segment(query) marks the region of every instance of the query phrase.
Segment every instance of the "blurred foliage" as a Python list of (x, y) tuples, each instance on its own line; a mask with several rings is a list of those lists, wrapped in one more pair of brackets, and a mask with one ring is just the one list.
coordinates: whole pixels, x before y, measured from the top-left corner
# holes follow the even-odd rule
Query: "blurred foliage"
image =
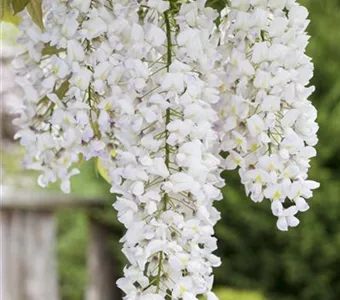
[(4, 41), (4, 44), (7, 46), (17, 46), (17, 42), (16, 41), (19, 36), (20, 32), (16, 25), (10, 22), (1, 22), (0, 29), (0, 38), (1, 42)]
[[(240, 290), (236, 290), (229, 288), (219, 288), (214, 291), (219, 300), (266, 300), (266, 298), (259, 292), (252, 292)], [(202, 300), (206, 300), (206, 297), (201, 297), (198, 299)]]
[(255, 292), (240, 291), (236, 291), (232, 289), (228, 288), (229, 289), (225, 288), (226, 289), (217, 289), (215, 292), (216, 294), (220, 300), (265, 300), (265, 297), (259, 293)]
[(85, 290), (87, 279), (86, 253), (87, 235), (87, 216), (82, 212), (73, 212), (71, 213), (59, 213), (57, 217), (59, 230), (58, 235), (58, 245), (57, 249), (59, 266), (59, 273), (61, 293), (61, 299), (66, 300), (76, 300), (85, 299)]
[[(310, 177), (322, 183), (321, 187), (310, 202), (311, 208), (308, 212), (299, 215), (301, 222), (300, 226), (286, 233), (277, 231), (275, 225), (276, 219), (271, 215), (269, 203), (256, 204), (247, 198), (240, 184), (237, 172), (224, 174), (227, 184), (223, 191), (224, 199), (216, 205), (222, 213), (222, 219), (216, 227), (216, 233), (219, 240), (218, 254), (223, 258), (223, 265), (215, 271), (216, 286), (226, 286), (234, 288), (217, 290), (220, 300), (262, 300), (262, 296), (257, 293), (235, 292), (235, 290), (262, 290), (269, 300), (336, 300), (340, 299), (340, 159), (340, 30), (340, 0), (301, 0), (302, 4), (306, 5), (310, 12), (311, 23), (308, 30), (312, 37), (308, 52), (315, 62), (315, 76), (312, 83), (318, 88), (311, 99), (318, 109), (320, 126), (318, 152), (318, 157), (314, 159)], [(84, 298), (84, 285), (86, 281), (86, 263), (87, 221), (84, 212), (62, 212), (58, 214), (59, 234), (58, 254), (60, 261), (60, 278), (63, 300), (79, 300)], [(114, 197), (108, 194), (109, 186), (96, 175), (94, 166), (91, 162), (81, 165), (82, 174), (72, 180), (74, 193), (81, 197), (102, 197), (108, 199), (105, 211), (93, 211), (91, 215), (112, 228), (112, 253), (118, 259), (117, 272), (120, 276), (124, 262), (118, 241), (123, 231), (116, 218), (115, 212), (111, 207)], [(211, 0), (211, 6), (219, 7), (224, 0)], [(11, 162), (6, 160), (11, 169)]]
[(7, 23), (15, 25), (20, 25), (18, 24), (22, 21), (21, 20), (20, 16), (16, 15), (7, 14), (3, 17), (2, 21), (3, 21), (2, 23), (6, 22)]

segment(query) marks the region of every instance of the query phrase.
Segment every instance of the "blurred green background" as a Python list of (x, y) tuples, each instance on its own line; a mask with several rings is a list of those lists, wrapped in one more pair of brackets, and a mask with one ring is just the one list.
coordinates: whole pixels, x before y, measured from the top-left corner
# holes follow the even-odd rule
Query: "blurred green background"
[[(321, 188), (316, 191), (314, 197), (310, 202), (311, 209), (307, 212), (299, 215), (301, 220), (299, 227), (288, 232), (279, 232), (274, 225), (276, 221), (270, 211), (269, 203), (255, 204), (245, 196), (244, 189), (240, 185), (237, 172), (223, 174), (228, 184), (224, 190), (224, 200), (218, 203), (218, 208), (222, 213), (222, 219), (216, 227), (216, 234), (219, 240), (218, 254), (223, 258), (223, 265), (215, 271), (215, 281), (218, 294), (221, 300), (340, 300), (340, 119), (340, 0), (303, 0), (302, 4), (306, 5), (310, 12), (311, 23), (308, 30), (312, 37), (308, 52), (315, 62), (315, 75), (312, 83), (317, 87), (312, 99), (319, 112), (320, 129), (319, 134), (318, 157), (314, 159), (310, 175), (312, 179), (321, 182)], [(82, 212), (60, 212), (58, 216), (59, 243), (58, 248), (61, 291), (63, 300), (83, 300), (86, 280), (86, 255), (87, 231), (86, 215)], [(82, 165), (82, 175), (73, 179), (73, 190), (76, 195), (109, 198), (106, 210), (93, 212), (94, 217), (112, 227), (112, 252), (118, 259), (117, 273), (121, 272), (125, 260), (120, 253), (119, 237), (123, 234), (123, 230), (116, 220), (115, 212), (111, 207), (113, 196), (108, 195), (109, 186), (94, 174), (94, 165), (90, 163)], [(17, 161), (11, 159), (13, 151), (8, 159), (4, 159), (4, 168), (13, 172), (21, 168)]]

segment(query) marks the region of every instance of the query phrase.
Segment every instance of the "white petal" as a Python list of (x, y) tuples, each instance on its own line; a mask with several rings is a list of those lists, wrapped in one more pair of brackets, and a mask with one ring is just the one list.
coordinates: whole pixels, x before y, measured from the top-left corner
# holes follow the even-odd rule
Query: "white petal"
[(282, 231), (288, 231), (288, 225), (287, 221), (285, 217), (279, 217), (276, 226), (277, 224), (277, 228)]
[(281, 215), (283, 211), (283, 207), (282, 203), (278, 200), (274, 200), (271, 205), (271, 208), (273, 215), (278, 216), (280, 216)]
[(297, 227), (299, 225), (300, 221), (294, 216), (290, 217), (287, 217), (287, 222), (290, 227)]
[(70, 180), (68, 179), (64, 180), (61, 183), (60, 187), (63, 192), (67, 194), (70, 193), (71, 189), (70, 191), (71, 184), (70, 186)]
[(131, 186), (132, 192), (134, 195), (139, 196), (143, 194), (144, 192), (144, 186), (143, 182), (139, 181), (136, 182)]
[(307, 211), (309, 209), (309, 205), (308, 204), (305, 200), (305, 199), (300, 197), (295, 201), (297, 209), (302, 212)]

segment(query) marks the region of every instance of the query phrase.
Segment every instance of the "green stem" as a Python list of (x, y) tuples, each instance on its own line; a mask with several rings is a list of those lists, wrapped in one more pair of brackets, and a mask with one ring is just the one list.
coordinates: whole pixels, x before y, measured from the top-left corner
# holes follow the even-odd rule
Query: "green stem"
[[(171, 31), (171, 27), (169, 15), (169, 11), (165, 11), (164, 16), (166, 29), (167, 45), (167, 55), (166, 68), (168, 73), (170, 70), (170, 66), (172, 62), (172, 46)], [(166, 142), (170, 134), (167, 128), (168, 125), (171, 121), (171, 112), (170, 108), (167, 108), (165, 118), (165, 140), (166, 138), (165, 147), (165, 164), (168, 170), (170, 167), (170, 152), (171, 154), (170, 145)], [(163, 252), (160, 252), (159, 256), (159, 260), (157, 278), (157, 293), (159, 292), (161, 279), (162, 267), (164, 256)], [(169, 194), (165, 193), (163, 198), (164, 206), (163, 210), (166, 211), (168, 206), (169, 198)], [(170, 7), (171, 5), (171, 0), (170, 1)]]
[[(167, 72), (169, 72), (171, 63), (172, 63), (172, 47), (171, 30), (171, 26), (169, 17), (169, 13), (167, 10), (164, 14), (166, 30), (167, 42)], [(168, 130), (167, 131), (167, 126), (171, 121), (171, 110), (169, 107), (166, 111), (165, 122), (165, 136), (166, 140), (167, 140), (170, 134)], [(169, 146), (166, 141), (165, 148), (165, 164), (168, 169), (169, 169), (170, 165), (170, 146)], [(167, 203), (169, 199), (169, 198), (168, 194), (164, 194), (164, 212), (167, 208)]]
[(159, 257), (159, 262), (158, 267), (157, 278), (156, 283), (157, 281), (157, 293), (159, 293), (160, 287), (160, 281), (162, 268), (163, 256), (163, 252), (160, 252)]
[[(269, 156), (270, 155), (272, 154), (272, 144), (271, 141), (268, 145)], [(268, 136), (271, 136), (271, 132), (272, 131), (268, 130)]]

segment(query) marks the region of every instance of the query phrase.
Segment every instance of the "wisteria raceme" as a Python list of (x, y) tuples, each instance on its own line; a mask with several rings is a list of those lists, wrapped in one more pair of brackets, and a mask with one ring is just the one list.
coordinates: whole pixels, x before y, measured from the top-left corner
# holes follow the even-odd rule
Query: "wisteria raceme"
[[(225, 184), (220, 176), (221, 170), (240, 168), (241, 179), (252, 199), (258, 203), (266, 198), (271, 200), (273, 213), (279, 218), (277, 224), (282, 231), (298, 224), (295, 213), (309, 209), (306, 200), (318, 184), (307, 179), (310, 158), (317, 154), (313, 147), (317, 142), (316, 110), (307, 99), (314, 88), (307, 86), (314, 70), (310, 60), (304, 53), (309, 38), (305, 33), (308, 11), (293, 0), (234, 0), (221, 14), (207, 6), (206, 1), (148, 0), (139, 1), (123, 0), (71, 0), (43, 0), (45, 28), (43, 32), (23, 13), (22, 36), (19, 40), (24, 50), (15, 63), (19, 81), (25, 93), (23, 105), (16, 112), (20, 116), (14, 121), (19, 128), (17, 136), (27, 151), (24, 162), (25, 166), (42, 172), (37, 182), (43, 187), (60, 179), (64, 193), (70, 192), (70, 178), (80, 172), (75, 166), (82, 160), (96, 159), (105, 170), (116, 200), (113, 206), (118, 212), (118, 219), (127, 229), (121, 241), (128, 264), (117, 284), (124, 292), (126, 300), (197, 299), (203, 295), (209, 300), (218, 299), (211, 291), (213, 283), (213, 268), (220, 266), (220, 259), (212, 253), (218, 248), (213, 227), (221, 216), (213, 206), (213, 201), (222, 199), (220, 189)], [(225, 161), (220, 155), (221, 150), (229, 153)]]
[[(24, 20), (21, 26), (23, 34), (19, 41), (24, 49), (22, 54), (16, 59), (15, 66), (18, 71), (18, 83), (22, 86), (26, 96), (23, 106), (19, 109), (20, 117), (14, 121), (21, 128), (17, 134), (27, 151), (24, 164), (29, 168), (42, 171), (38, 181), (41, 186), (45, 187), (51, 182), (61, 179), (61, 189), (66, 193), (70, 192), (70, 177), (80, 172), (72, 166), (78, 162), (81, 155), (87, 158), (103, 156), (107, 155), (107, 146), (111, 141), (110, 133), (106, 134), (99, 132), (98, 125), (100, 115), (97, 104), (105, 94), (109, 91), (108, 87), (100, 86), (102, 79), (107, 75), (100, 62), (106, 51), (111, 53), (110, 45), (104, 48), (108, 41), (101, 42), (100, 35), (107, 30), (107, 24), (110, 20), (98, 17), (100, 11), (106, 9), (100, 5), (98, 9), (94, 7), (90, 10), (90, 2), (69, 2), (44, 1), (44, 7), (46, 14), (45, 30), (42, 34), (39, 29), (27, 16), (23, 15)], [(102, 26), (102, 32), (91, 33), (87, 28), (89, 22)], [(98, 50), (93, 51), (94, 47)]]
[(231, 1), (231, 7), (227, 10), (222, 31), (224, 35), (222, 50), (225, 54), (225, 69), (226, 73), (223, 100), (218, 104), (221, 119), (219, 130), (222, 143), (221, 148), (229, 153), (225, 161), (227, 169), (234, 169), (238, 167), (242, 182), (254, 202), (261, 202), (265, 198), (271, 200), (272, 213), (278, 217), (277, 227), (284, 231), (299, 224), (299, 220), (295, 216), (298, 211), (306, 211), (309, 207), (305, 199), (312, 197), (312, 190), (318, 187), (318, 183), (307, 179), (307, 172), (310, 166), (310, 158), (316, 155), (315, 146), (318, 140), (316, 134), (319, 128), (316, 122), (317, 112), (307, 97), (314, 91), (314, 87), (306, 87), (313, 74), (313, 66), (309, 57), (304, 54), (309, 37), (306, 33), (308, 10), (293, 0), (245, 0), (243, 1)]
[[(43, 34), (27, 19), (22, 27), (25, 33), (21, 40), (28, 50), (18, 60), (22, 69), (30, 67), (30, 72), (19, 78), (26, 93), (25, 109), (16, 123), (22, 127), (18, 134), (28, 153), (24, 163), (43, 172), (38, 181), (43, 186), (60, 178), (63, 191), (70, 192), (69, 177), (78, 173), (77, 169), (68, 170), (82, 156), (86, 159), (99, 158), (108, 170), (112, 185), (112, 192), (118, 194), (114, 207), (118, 210), (119, 220), (128, 228), (123, 240), (123, 250), (130, 263), (118, 285), (126, 294), (126, 299), (165, 299), (166, 294), (175, 299), (195, 299), (200, 294), (215, 299), (211, 291), (213, 281), (212, 268), (220, 265), (220, 261), (212, 252), (217, 248), (213, 228), (220, 215), (212, 205), (214, 200), (221, 199), (220, 187), (224, 184), (219, 175), (219, 158), (211, 153), (217, 148), (218, 139), (213, 127), (218, 115), (212, 107), (219, 99), (218, 87), (221, 81), (212, 73), (219, 57), (215, 41), (210, 38), (217, 13), (210, 8), (205, 8), (205, 0), (180, 5), (174, 2), (156, 1), (136, 2), (132, 1), (98, 2), (63, 1), (59, 2), (46, 2), (46, 29)], [(113, 149), (116, 157), (110, 156)]]
[[(168, 7), (159, 8), (151, 1), (144, 3), (145, 18), (136, 29), (138, 33), (130, 45), (123, 45), (127, 49), (137, 47), (146, 50), (141, 53), (132, 53), (124, 57), (124, 63), (130, 62), (134, 71), (120, 77), (115, 83), (115, 92), (113, 98), (122, 99), (118, 101), (112, 99), (113, 109), (116, 113), (114, 130), (117, 143), (117, 157), (113, 162), (106, 165), (113, 184), (112, 191), (119, 194), (114, 206), (118, 211), (118, 218), (128, 229), (122, 240), (124, 244), (123, 251), (131, 264), (125, 270), (125, 277), (118, 281), (118, 285), (126, 294), (128, 299), (164, 299), (167, 295), (173, 299), (197, 299), (197, 295), (208, 295), (210, 300), (215, 297), (211, 292), (213, 279), (212, 268), (220, 265), (220, 260), (212, 253), (216, 248), (216, 240), (213, 236), (213, 226), (220, 217), (218, 212), (212, 206), (214, 200), (221, 199), (220, 187), (224, 184), (219, 175), (219, 158), (210, 153), (219, 141), (213, 127), (218, 115), (211, 106), (219, 100), (217, 87), (221, 82), (213, 76), (208, 79), (200, 75), (212, 71), (219, 56), (214, 43), (208, 39), (214, 25), (213, 19), (216, 14), (212, 9), (204, 7), (205, 1), (176, 5), (170, 2)], [(156, 45), (152, 45), (147, 39), (147, 29), (152, 28), (160, 35)], [(141, 86), (134, 83), (140, 79), (142, 73), (144, 82)], [(195, 17), (190, 21), (191, 13)]]

